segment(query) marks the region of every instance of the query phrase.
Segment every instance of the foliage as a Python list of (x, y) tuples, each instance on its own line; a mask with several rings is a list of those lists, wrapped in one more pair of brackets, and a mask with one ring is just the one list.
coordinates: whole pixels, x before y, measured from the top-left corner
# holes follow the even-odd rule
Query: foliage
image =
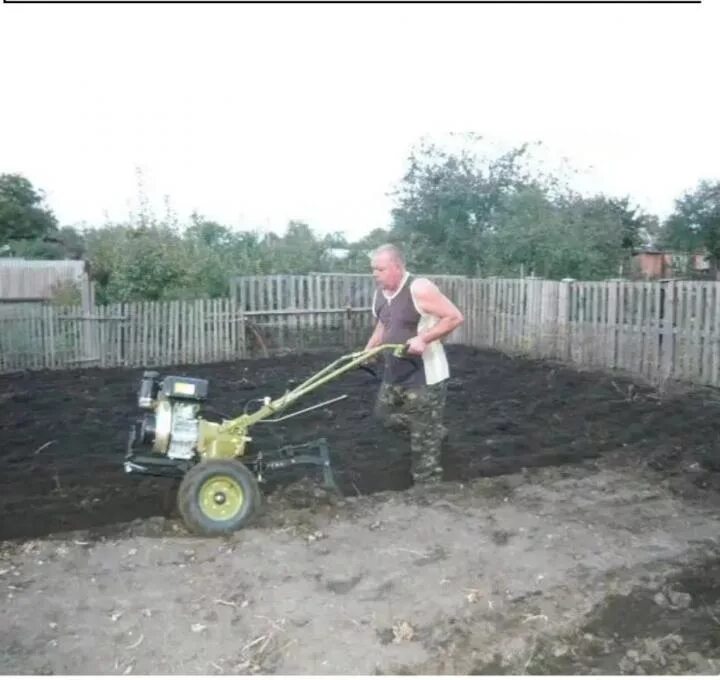
[(690, 252), (706, 249), (716, 266), (720, 261), (720, 181), (702, 180), (694, 190), (686, 192), (675, 203), (675, 209), (663, 225), (660, 238), (661, 244), (665, 247), (679, 251)]
[(479, 154), (471, 141), (455, 151), (423, 143), (410, 154), (407, 171), (396, 188), (390, 229), (376, 229), (352, 243), (339, 233), (318, 236), (305, 222), (291, 221), (283, 234), (236, 230), (196, 213), (186, 224), (180, 223), (168, 205), (165, 217), (157, 220), (143, 197), (139, 211), (129, 221), (80, 230), (68, 226), (60, 227), (30, 182), (17, 175), (0, 175), (0, 231), (11, 254), (32, 258), (86, 258), (99, 302), (218, 297), (228, 295), (230, 278), (243, 275), (305, 273), (312, 271), (369, 272), (368, 254), (381, 243), (394, 242), (404, 247), (412, 271), (486, 276), (493, 275), (516, 277), (523, 273), (551, 278), (602, 279), (629, 272), (632, 252), (652, 241), (687, 251), (702, 245), (720, 260), (720, 183), (704, 182), (677, 201), (675, 211), (660, 229), (657, 218), (636, 208), (628, 198), (602, 195), (579, 195), (555, 174), (540, 171), (528, 144), (493, 155)]
[(57, 222), (52, 212), (43, 206), (44, 196), (24, 177), (17, 174), (1, 174), (0, 179), (0, 246), (12, 241), (37, 239), (53, 234), (57, 228)]
[(588, 279), (615, 276), (622, 266), (626, 267), (633, 251), (656, 228), (657, 220), (631, 206), (629, 199), (601, 196), (583, 197), (574, 193), (556, 177), (533, 169), (528, 146), (522, 146), (492, 158), (481, 158), (465, 149), (452, 153), (429, 146), (422, 146), (410, 158), (410, 168), (397, 192), (392, 236), (406, 244), (411, 262), (417, 270), (441, 273), (518, 276), (521, 271), (554, 278), (571, 277)]

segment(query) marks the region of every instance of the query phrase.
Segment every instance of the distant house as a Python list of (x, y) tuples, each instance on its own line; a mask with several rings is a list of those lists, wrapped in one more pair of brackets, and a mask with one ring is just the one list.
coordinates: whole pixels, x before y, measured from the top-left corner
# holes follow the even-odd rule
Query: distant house
[(710, 271), (710, 261), (708, 255), (703, 252), (689, 254), (657, 249), (646, 249), (635, 253), (633, 257), (635, 274), (640, 278), (651, 280), (675, 278), (692, 273), (706, 273)]
[(51, 300), (59, 289), (70, 282), (77, 285), (84, 299), (89, 294), (90, 286), (86, 263), (81, 260), (27, 260), (19, 258), (0, 258), (0, 304), (15, 303), (40, 302)]
[(710, 256), (706, 253), (695, 253), (691, 255), (691, 265), (694, 271), (702, 272), (706, 272), (710, 271), (711, 267)]
[(350, 253), (350, 249), (344, 248), (327, 248), (325, 252), (327, 256), (333, 259), (340, 260), (345, 260), (349, 257)]

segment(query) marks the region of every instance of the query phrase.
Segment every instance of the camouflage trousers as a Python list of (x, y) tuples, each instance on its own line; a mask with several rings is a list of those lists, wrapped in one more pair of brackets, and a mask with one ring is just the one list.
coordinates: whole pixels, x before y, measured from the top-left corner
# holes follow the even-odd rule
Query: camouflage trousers
[(409, 432), (411, 457), (411, 472), (415, 481), (422, 481), (439, 478), (442, 473), (440, 459), (443, 442), (448, 432), (443, 423), (443, 419), (447, 390), (446, 381), (437, 384), (410, 388), (383, 383), (378, 394), (375, 411), (375, 415), (380, 419), (384, 426), (394, 430), (401, 430)]

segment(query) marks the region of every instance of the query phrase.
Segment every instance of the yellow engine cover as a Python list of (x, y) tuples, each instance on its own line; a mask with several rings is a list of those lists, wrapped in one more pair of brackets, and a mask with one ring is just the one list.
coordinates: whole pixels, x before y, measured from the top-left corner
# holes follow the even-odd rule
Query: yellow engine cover
[(197, 447), (198, 452), (203, 459), (231, 459), (240, 457), (245, 454), (245, 444), (252, 439), (244, 433), (231, 433), (220, 431), (220, 424), (200, 419), (199, 423)]

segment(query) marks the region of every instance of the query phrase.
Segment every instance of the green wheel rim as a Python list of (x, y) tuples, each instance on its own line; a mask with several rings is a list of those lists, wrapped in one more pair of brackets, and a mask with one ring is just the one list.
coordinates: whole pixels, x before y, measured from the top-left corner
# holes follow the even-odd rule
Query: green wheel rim
[(231, 477), (218, 475), (207, 480), (200, 489), (199, 494), (200, 507), (205, 516), (214, 521), (222, 521), (230, 519), (240, 512), (244, 501), (244, 493), (242, 487)]

